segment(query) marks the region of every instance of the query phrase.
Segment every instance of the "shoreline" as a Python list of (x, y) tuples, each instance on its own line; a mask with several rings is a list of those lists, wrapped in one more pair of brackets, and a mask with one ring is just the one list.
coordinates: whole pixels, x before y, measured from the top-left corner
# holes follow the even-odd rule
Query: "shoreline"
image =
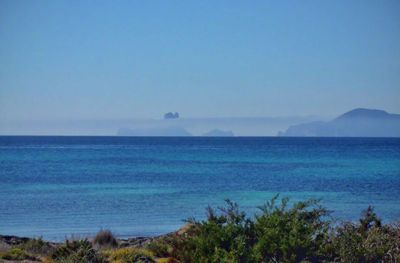
[[(153, 241), (157, 241), (158, 240), (175, 234), (179, 232), (180, 230), (173, 232), (162, 235), (150, 237), (139, 236), (137, 237), (121, 238), (115, 237), (119, 245), (118, 246), (122, 248), (126, 247), (130, 247), (141, 248)], [(21, 245), (33, 240), (41, 239), (41, 237), (26, 237), (11, 235), (4, 235), (0, 234), (0, 252), (7, 250), (15, 246)], [(63, 244), (65, 241), (61, 242), (51, 241), (42, 239), (45, 243), (51, 246), (55, 247)], [(94, 235), (90, 237), (85, 237), (90, 241), (94, 240)], [(72, 237), (71, 240), (75, 240)], [(65, 239), (68, 240), (70, 239)]]
[(161, 263), (241, 262), (245, 263), (264, 262), (318, 262), (400, 262), (400, 224), (384, 224), (371, 206), (361, 212), (361, 216), (358, 222), (344, 222), (338, 225), (333, 223), (333, 219), (325, 219), (331, 213), (314, 199), (298, 202), (288, 207), (288, 199), (284, 198), (277, 204), (277, 196), (263, 206), (262, 214), (255, 217), (247, 217), (245, 213), (239, 209), (237, 204), (228, 200), (225, 207), (221, 207), (216, 210), (210, 206), (207, 210), (207, 219), (202, 221), (193, 219), (177, 231), (154, 237), (117, 238), (110, 230), (100, 230), (96, 235), (78, 239), (73, 237), (62, 242), (52, 242), (41, 239), (8, 235), (0, 235), (0, 262), (5, 263), (17, 262), (34, 263), (40, 262), (47, 263)]

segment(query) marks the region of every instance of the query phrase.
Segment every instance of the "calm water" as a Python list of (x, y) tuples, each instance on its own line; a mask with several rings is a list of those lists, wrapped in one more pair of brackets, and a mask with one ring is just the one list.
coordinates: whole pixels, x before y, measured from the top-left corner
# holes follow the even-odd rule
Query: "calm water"
[(224, 199), (229, 198), (237, 202), (249, 213), (254, 213), (257, 207), (277, 193), (299, 201), (311, 197), (323, 198), (323, 204), (335, 211), (333, 215), (338, 218), (353, 220), (357, 219), (361, 210), (371, 203), (386, 221), (400, 220), (400, 139), (324, 138), (149, 138), (105, 137), (0, 137), (0, 234), (9, 234), (25, 236), (42, 236), (48, 239), (60, 240), (72, 234), (83, 236), (92, 234), (103, 228), (110, 228), (119, 236), (155, 235), (175, 230), (183, 224), (182, 220), (192, 216), (203, 218), (206, 205), (221, 205)]

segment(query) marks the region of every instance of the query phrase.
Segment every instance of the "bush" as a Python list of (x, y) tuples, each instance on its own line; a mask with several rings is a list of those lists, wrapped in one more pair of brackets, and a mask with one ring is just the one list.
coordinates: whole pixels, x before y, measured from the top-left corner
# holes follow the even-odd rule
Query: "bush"
[(152, 252), (155, 256), (160, 257), (168, 257), (171, 253), (171, 246), (169, 246), (167, 242), (166, 243), (167, 238), (164, 238), (159, 240), (150, 242), (145, 248)]
[(116, 239), (110, 230), (100, 230), (96, 235), (93, 241), (93, 244), (101, 248), (114, 248), (118, 246), (117, 240)]
[(86, 239), (84, 240), (75, 240), (71, 241), (67, 240), (65, 244), (57, 248), (53, 253), (51, 257), (55, 262), (70, 263), (68, 262), (75, 263), (79, 262), (92, 263), (101, 263), (105, 261), (102, 258), (92, 246), (92, 244)]
[(190, 233), (187, 243), (184, 247), (185, 255), (176, 255), (185, 262), (189, 261), (192, 262), (254, 262), (252, 251), (252, 247), (255, 243), (254, 226), (253, 222), (247, 218), (245, 213), (240, 211), (238, 205), (226, 199), (226, 207), (219, 208), (218, 212), (209, 206), (207, 209), (207, 220), (200, 222), (192, 219), (188, 221), (194, 226), (190, 229)]
[[(337, 225), (331, 225), (328, 211), (319, 205), (319, 200), (311, 200), (295, 203), (289, 207), (288, 199), (282, 199), (279, 204), (275, 196), (271, 201), (260, 207), (260, 212), (252, 218), (247, 217), (245, 213), (240, 210), (237, 204), (227, 200), (225, 207), (215, 209), (208, 207), (206, 220), (200, 222), (194, 219), (186, 220), (190, 223), (175, 233), (159, 238), (147, 245), (147, 250), (129, 247), (113, 250), (116, 241), (110, 231), (100, 231), (92, 243), (99, 247), (108, 247), (108, 250), (97, 251), (88, 240), (67, 241), (55, 249), (50, 256), (54, 263), (98, 263), (102, 262), (127, 263), (155, 263), (154, 256), (160, 257), (158, 262), (167, 263), (189, 262), (194, 263), (202, 263), (297, 262), (358, 262), (362, 263), (383, 262), (400, 262), (400, 225), (384, 225), (371, 207), (364, 211), (359, 222), (348, 222)], [(35, 239), (20, 245), (5, 253), (0, 254), (0, 259), (15, 260), (36, 259), (28, 253), (44, 255), (54, 247), (40, 239)]]
[(19, 248), (12, 248), (12, 249), (4, 253), (2, 253), (0, 254), (0, 258), (6, 260), (18, 261), (27, 260), (35, 260), (36, 258), (30, 255), (23, 250)]
[(158, 259), (157, 263), (178, 263), (180, 262), (173, 258), (161, 258), (159, 259)]
[(123, 248), (112, 251), (110, 254), (109, 257), (110, 262), (119, 263), (155, 263), (155, 261), (153, 257), (153, 254), (149, 251), (144, 249), (134, 248)]
[(349, 222), (337, 227), (331, 235), (330, 242), (328, 246), (329, 250), (326, 256), (330, 255), (331, 260), (339, 259), (343, 262), (400, 262), (400, 230), (399, 226), (393, 225), (383, 225), (371, 206), (366, 211), (365, 210), (359, 224)]
[(31, 239), (29, 240), (25, 243), (20, 245), (19, 247), (24, 250), (32, 254), (41, 255), (49, 255), (53, 253), (54, 251), (54, 247), (49, 244), (50, 243), (44, 241), (42, 238), (37, 238), (39, 239)]
[(153, 242), (147, 247), (160, 257), (175, 259), (181, 262), (230, 262), (326, 262), (400, 262), (400, 229), (398, 225), (382, 225), (381, 221), (370, 206), (366, 211), (358, 223), (345, 223), (341, 225), (332, 227), (330, 224), (328, 211), (319, 205), (319, 200), (310, 200), (303, 202), (298, 202), (289, 207), (287, 199), (283, 199), (277, 205), (277, 196), (265, 205), (259, 208), (261, 212), (252, 219), (246, 217), (245, 213), (240, 211), (236, 204), (228, 200), (225, 207), (217, 210), (207, 207), (207, 219), (203, 221), (189, 220), (190, 226), (182, 233), (178, 232)]
[(272, 260), (280, 262), (298, 262), (306, 260), (318, 261), (320, 257), (320, 250), (323, 246), (328, 235), (329, 223), (323, 220), (328, 214), (327, 210), (319, 205), (317, 200), (311, 200), (294, 204), (292, 208), (287, 208), (288, 199), (282, 199), (280, 206), (275, 204), (277, 197), (276, 197), (261, 208), (262, 214), (256, 217), (254, 226), (255, 230), (256, 242), (254, 246), (254, 255), (258, 262), (263, 262)]
[(197, 221), (193, 219), (188, 220), (189, 224), (186, 226), (184, 231), (180, 231), (174, 235), (168, 236), (149, 245), (149, 249), (155, 252), (157, 256), (161, 256), (166, 257), (167, 255), (182, 262), (253, 262), (252, 247), (254, 243), (254, 227), (252, 221), (246, 217), (244, 212), (239, 211), (238, 205), (226, 199), (227, 206), (216, 210), (210, 207), (207, 208), (207, 221)]

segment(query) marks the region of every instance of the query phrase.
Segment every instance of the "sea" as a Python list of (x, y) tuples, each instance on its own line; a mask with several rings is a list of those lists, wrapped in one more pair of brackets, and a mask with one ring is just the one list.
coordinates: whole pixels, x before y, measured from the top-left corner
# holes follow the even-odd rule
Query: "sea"
[(205, 219), (205, 208), (209, 205), (215, 207), (222, 207), (226, 199), (234, 201), (251, 217), (260, 212), (259, 207), (279, 193), (279, 198), (289, 197), (291, 203), (312, 198), (321, 199), (321, 204), (331, 211), (332, 220), (339, 223), (343, 221), (357, 221), (363, 211), (371, 204), (385, 223), (392, 223), (400, 220), (400, 138), (301, 138), (279, 137), (100, 137), (60, 136), (0, 136), (0, 235), (12, 235), (32, 237), (42, 237), (49, 240), (61, 241), (67, 238), (92, 236), (101, 229), (109, 229), (122, 238), (141, 236), (156, 236), (180, 229), (187, 218)]

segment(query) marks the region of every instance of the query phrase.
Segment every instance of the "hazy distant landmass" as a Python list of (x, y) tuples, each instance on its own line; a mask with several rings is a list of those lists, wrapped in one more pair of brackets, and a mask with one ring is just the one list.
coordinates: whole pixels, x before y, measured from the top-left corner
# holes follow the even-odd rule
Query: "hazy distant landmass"
[(317, 136), (326, 137), (330, 136), (335, 137), (400, 137), (400, 114), (390, 114), (382, 110), (358, 108), (345, 113), (334, 119), (332, 121), (326, 122), (319, 121), (290, 126), (285, 132), (278, 134), (282, 136)]
[[(194, 135), (201, 136), (208, 132), (216, 129), (223, 131), (232, 131), (235, 136), (275, 136), (279, 130), (285, 130), (292, 125), (319, 120), (325, 120), (323, 117), (307, 116), (305, 117), (230, 117), (208, 118), (181, 118), (177, 120), (174, 120), (174, 123), (184, 128)], [(158, 125), (162, 125), (159, 122)]]
[(120, 136), (192, 136), (192, 134), (188, 132), (188, 131), (181, 127), (178, 127), (174, 126), (172, 127), (165, 127), (143, 128), (134, 129), (126, 128), (122, 128), (118, 130), (117, 135)]
[[(187, 118), (152, 120), (144, 121), (139, 123), (134, 121), (121, 127), (124, 127), (132, 130), (136, 132), (123, 133), (126, 136), (152, 136), (156, 134), (155, 136), (189, 136), (188, 134), (195, 136), (231, 136), (235, 135), (244, 136), (275, 136), (279, 130), (285, 129), (292, 125), (308, 121), (319, 119), (315, 117), (291, 117), (281, 118), (255, 117), (251, 118), (247, 117), (233, 117), (231, 118)], [(117, 135), (122, 135), (119, 131)]]
[(179, 114), (178, 112), (172, 113), (174, 112), (169, 112), (165, 114), (164, 115), (164, 119), (179, 119)]
[(293, 125), (314, 121), (327, 120), (326, 118), (315, 116), (295, 117), (216, 117), (194, 118), (182, 118), (180, 117), (176, 119), (142, 119), (105, 119), (93, 120), (89, 119), (73, 120), (48, 120), (36, 121), (32, 120), (28, 121), (18, 120), (0, 120), (0, 135), (104, 135), (116, 135), (121, 128), (125, 128), (135, 131), (129, 134), (143, 134), (148, 131), (151, 134), (163, 134), (165, 130), (170, 134), (171, 127), (180, 127), (192, 135), (196, 136), (200, 136), (214, 129), (225, 131), (232, 131), (235, 136), (275, 136), (280, 131), (282, 131)]
[(233, 137), (234, 135), (235, 134), (231, 131), (225, 131), (217, 129), (214, 129), (210, 131), (203, 134), (203, 136), (210, 137)]

